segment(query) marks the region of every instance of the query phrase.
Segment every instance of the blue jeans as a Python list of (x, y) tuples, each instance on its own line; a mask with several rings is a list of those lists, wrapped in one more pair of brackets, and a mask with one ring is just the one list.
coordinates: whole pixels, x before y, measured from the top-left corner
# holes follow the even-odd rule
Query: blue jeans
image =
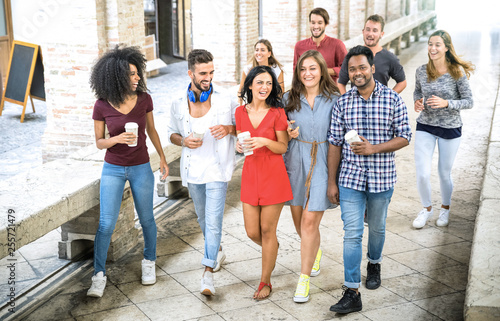
[(144, 258), (151, 261), (156, 261), (156, 246), (157, 230), (153, 212), (154, 177), (149, 162), (144, 164), (133, 166), (120, 166), (111, 164), (104, 162), (100, 184), (100, 215), (99, 226), (95, 237), (94, 246), (94, 275), (102, 271), (105, 275), (105, 263), (107, 258), (107, 254), (113, 232), (119, 215), (125, 183), (128, 180), (130, 184), (135, 206), (143, 231), (144, 241), (145, 245), (144, 250)]
[(393, 192), (393, 188), (387, 191), (379, 193), (371, 193), (367, 191), (359, 191), (339, 186), (339, 191), (341, 212), (341, 216), (344, 223), (344, 244), (343, 251), (345, 286), (352, 288), (359, 288), (361, 281), (361, 270), (360, 270), (362, 255), (362, 240), (364, 228), (364, 217), (365, 209), (367, 209), (367, 219), (369, 231), (368, 240), (368, 250), (367, 257), (370, 263), (374, 264), (382, 261), (382, 252), (385, 240), (385, 231), (387, 212), (388, 208)]
[(215, 268), (217, 256), (221, 242), (222, 232), (222, 225), (228, 182), (211, 182), (204, 184), (194, 184), (188, 183), (188, 188), (195, 207), (195, 210), (198, 218), (198, 222), (205, 238), (204, 257), (201, 263), (205, 266)]

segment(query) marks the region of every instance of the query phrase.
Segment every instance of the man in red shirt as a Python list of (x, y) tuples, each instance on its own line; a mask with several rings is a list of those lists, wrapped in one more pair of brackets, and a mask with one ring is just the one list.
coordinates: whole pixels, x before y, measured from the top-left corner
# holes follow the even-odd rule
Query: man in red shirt
[(324, 58), (327, 64), (329, 73), (333, 80), (336, 82), (338, 78), (343, 60), (347, 52), (346, 48), (343, 42), (335, 38), (327, 36), (325, 32), (326, 27), (329, 23), (329, 14), (324, 8), (314, 8), (309, 15), (310, 28), (312, 36), (311, 38), (305, 39), (296, 43), (294, 51), (294, 58), (293, 67), (295, 71), (296, 64), (299, 58), (305, 51), (313, 49), (319, 51)]

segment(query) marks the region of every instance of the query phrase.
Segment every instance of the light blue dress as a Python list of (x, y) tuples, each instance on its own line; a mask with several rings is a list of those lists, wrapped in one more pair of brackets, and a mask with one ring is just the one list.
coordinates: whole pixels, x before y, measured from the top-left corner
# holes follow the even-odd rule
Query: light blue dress
[[(289, 120), (295, 120), (294, 126), (299, 127), (299, 136), (289, 142), (287, 151), (284, 156), (284, 159), (291, 185), (293, 194), (293, 199), (286, 204), (305, 207), (308, 200), (306, 182), (310, 171), (312, 158), (311, 151), (313, 148), (313, 142), (317, 142), (316, 163), (312, 171), (311, 181), (310, 185), (308, 211), (324, 211), (327, 209), (337, 207), (329, 201), (327, 196), (328, 178), (327, 158), (328, 152), (328, 142), (327, 135), (330, 125), (332, 109), (339, 96), (332, 96), (331, 100), (321, 94), (315, 97), (313, 110), (304, 95), (301, 95), (301, 108), (299, 112), (295, 111), (287, 114)], [(283, 101), (287, 102), (289, 93), (285, 93)]]

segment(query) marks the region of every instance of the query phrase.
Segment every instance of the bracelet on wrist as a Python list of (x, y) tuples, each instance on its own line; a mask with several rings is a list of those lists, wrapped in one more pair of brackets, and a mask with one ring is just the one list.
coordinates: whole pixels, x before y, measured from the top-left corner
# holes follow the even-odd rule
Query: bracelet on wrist
[(183, 137), (181, 137), (181, 147), (185, 147), (184, 140), (186, 139)]

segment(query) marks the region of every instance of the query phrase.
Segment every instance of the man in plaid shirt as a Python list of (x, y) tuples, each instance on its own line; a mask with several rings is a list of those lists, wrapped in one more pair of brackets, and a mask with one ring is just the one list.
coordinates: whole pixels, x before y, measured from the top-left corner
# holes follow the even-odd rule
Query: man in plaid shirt
[[(358, 290), (361, 280), (362, 239), (364, 228), (363, 219), (366, 208), (369, 233), (368, 238), (368, 260), (366, 284), (367, 289), (377, 289), (380, 285), (380, 265), (385, 237), (385, 226), (388, 206), (392, 196), (396, 180), (395, 151), (408, 145), (411, 138), (411, 131), (405, 103), (397, 93), (375, 80), (373, 74), (375, 70), (372, 50), (363, 46), (356, 46), (349, 51), (345, 60), (348, 64), (349, 79), (354, 87), (339, 98), (332, 111), (332, 119), (328, 138), (330, 143), (328, 158), (329, 179), (328, 196), (332, 203), (340, 204), (345, 233), (343, 250), (344, 268), (344, 293), (342, 299), (329, 310), (339, 313), (348, 313), (362, 310), (361, 295)], [(362, 142), (355, 142), (350, 145), (344, 140), (344, 135), (352, 129), (356, 130)], [(336, 174), (340, 163), (340, 173), (337, 184)]]

